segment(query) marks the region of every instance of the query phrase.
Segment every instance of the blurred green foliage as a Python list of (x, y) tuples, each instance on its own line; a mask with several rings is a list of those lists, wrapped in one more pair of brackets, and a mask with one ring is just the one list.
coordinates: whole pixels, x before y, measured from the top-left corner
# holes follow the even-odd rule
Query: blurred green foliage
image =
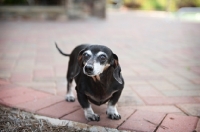
[(183, 7), (200, 7), (200, 0), (123, 0), (124, 6), (134, 9), (152, 10), (164, 10), (175, 11), (180, 8)]

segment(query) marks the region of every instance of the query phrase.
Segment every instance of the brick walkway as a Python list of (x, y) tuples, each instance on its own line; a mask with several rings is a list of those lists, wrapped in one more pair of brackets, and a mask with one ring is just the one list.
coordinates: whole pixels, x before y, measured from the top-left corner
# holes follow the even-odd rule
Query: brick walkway
[[(51, 117), (69, 120), (94, 125), (120, 129), (121, 130), (144, 131), (155, 131), (160, 132), (164, 131), (175, 132), (187, 132), (195, 130), (200, 131), (200, 54), (200, 24), (183, 22), (161, 18), (155, 18), (129, 12), (119, 12), (121, 13), (110, 12), (106, 21), (98, 20), (67, 22), (46, 22), (22, 21), (0, 22), (0, 103), (6, 105), (19, 108), (39, 114)], [(77, 45), (83, 43), (91, 43), (107, 45), (119, 56), (120, 64), (122, 68), (122, 73), (125, 79), (126, 84), (123, 92), (118, 104), (118, 109), (123, 119), (116, 121), (109, 120), (106, 116), (106, 104), (99, 107), (93, 106), (95, 112), (101, 116), (101, 122), (88, 122), (84, 117), (83, 112), (78, 102), (70, 103), (64, 101), (66, 90), (66, 83), (65, 76), (67, 68), (68, 59), (60, 55), (56, 49), (54, 43), (56, 41), (64, 52), (69, 53)]]

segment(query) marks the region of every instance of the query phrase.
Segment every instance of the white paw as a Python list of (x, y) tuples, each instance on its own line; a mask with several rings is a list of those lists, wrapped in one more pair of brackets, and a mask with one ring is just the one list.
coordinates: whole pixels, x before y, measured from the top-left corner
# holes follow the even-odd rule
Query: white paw
[(91, 105), (89, 108), (85, 108), (84, 110), (85, 118), (89, 121), (100, 121), (100, 116), (98, 114), (94, 113), (91, 107)]
[(88, 121), (100, 121), (100, 116), (98, 114), (92, 113), (94, 114), (89, 114), (85, 116)]
[(74, 102), (75, 100), (75, 98), (73, 94), (67, 94), (66, 97), (66, 101), (69, 102)]
[(118, 112), (115, 106), (113, 106), (109, 105), (107, 109), (106, 113), (108, 117), (109, 118), (114, 120), (118, 120), (122, 118), (121, 117)]

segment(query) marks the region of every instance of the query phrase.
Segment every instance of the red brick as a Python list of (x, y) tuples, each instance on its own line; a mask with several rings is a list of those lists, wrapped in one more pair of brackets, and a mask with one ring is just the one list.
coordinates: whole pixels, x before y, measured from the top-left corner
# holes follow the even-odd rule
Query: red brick
[(175, 106), (173, 105), (155, 105), (157, 106), (152, 105), (154, 106), (150, 105), (149, 106), (147, 105), (143, 106), (133, 106), (134, 109), (145, 111), (157, 112), (168, 113), (173, 113), (182, 114), (182, 111)]
[(54, 73), (53, 70), (35, 70), (34, 73), (34, 77), (37, 78), (43, 78), (54, 77)]
[(77, 101), (73, 102), (69, 102), (63, 101), (61, 102), (60, 102), (56, 104), (50, 106), (40, 110), (36, 112), (38, 114), (52, 117), (56, 118), (60, 118), (77, 110), (80, 109), (80, 106), (78, 102)]
[[(53, 59), (53, 57), (49, 55), (50, 56), (41, 57), (43, 58), (39, 57), (36, 59), (36, 64), (45, 64), (43, 65), (47, 64), (51, 64), (53, 61), (52, 57)], [(40, 58), (40, 59), (39, 60), (39, 58)]]
[(179, 89), (177, 87), (170, 83), (166, 81), (158, 81), (160, 82), (156, 81), (157, 82), (153, 81), (149, 81), (149, 83), (155, 87), (157, 89), (161, 91), (164, 90), (174, 90)]
[(33, 112), (37, 112), (36, 111), (49, 106), (62, 101), (64, 100), (64, 97), (56, 96), (51, 96), (49, 97), (40, 99), (31, 101), (32, 102), (29, 102), (17, 105), (18, 108)]
[(5, 89), (1, 90), (0, 94), (0, 98), (4, 98), (9, 97), (19, 96), (27, 93), (31, 93), (35, 91), (33, 90), (28, 88), (18, 87), (19, 88)]
[(143, 97), (143, 101), (144, 100), (146, 104), (151, 105), (168, 105), (175, 104), (190, 103), (196, 103), (200, 102), (193, 97)]
[(181, 104), (177, 105), (180, 109), (189, 115), (196, 116), (200, 117), (200, 103), (196, 104)]
[(137, 111), (119, 127), (119, 129), (123, 130), (138, 131), (149, 131), (153, 132), (161, 121), (162, 121), (165, 116), (165, 114), (163, 113), (154, 112), (142, 111), (138, 110), (140, 111)]
[(9, 82), (5, 80), (0, 79), (0, 85), (5, 85), (9, 84)]
[(197, 131), (195, 132), (200, 132), (200, 118), (198, 122), (195, 130)]
[(13, 84), (8, 84), (6, 85), (0, 85), (0, 90), (7, 90), (16, 88), (20, 88), (22, 86), (18, 86)]
[(21, 74), (16, 74), (11, 76), (10, 80), (12, 81), (10, 82), (31, 82), (32, 80), (32, 75), (28, 74), (24, 74), (20, 73)]
[(47, 97), (52, 96), (52, 95), (41, 92), (36, 91), (32, 91), (32, 92), (27, 93), (15, 96), (7, 97), (9, 98), (4, 98), (2, 99), (3, 103), (13, 106), (17, 106), (15, 105), (19, 104), (35, 100), (42, 98), (43, 98)]
[(194, 66), (196, 67), (191, 67), (191, 70), (196, 73), (200, 75), (200, 67), (198, 66)]
[(194, 98), (200, 102), (200, 97), (199, 97)]
[(162, 123), (162, 124), (160, 125), (165, 127), (165, 129), (161, 127), (158, 128), (157, 132), (193, 132), (191, 131), (195, 130), (197, 123), (198, 119), (197, 117), (185, 116), (177, 115), (169, 114), (169, 116), (168, 114)]
[(135, 92), (141, 96), (145, 97), (146, 96), (162, 97), (164, 96), (160, 93), (160, 92), (153, 88), (149, 85), (136, 85), (138, 86), (133, 86), (132, 89), (134, 89)]
[(119, 120), (112, 120), (107, 117), (106, 112), (106, 108), (100, 116), (100, 121), (98, 122), (96, 122), (92, 121), (87, 123), (90, 125), (95, 125), (107, 127), (114, 128), (116, 128), (126, 120), (126, 119), (136, 110), (130, 107), (121, 107), (117, 108), (120, 115), (121, 115), (121, 119)]
[(200, 84), (200, 78), (195, 79), (191, 80), (194, 84)]
[(88, 122), (84, 115), (84, 112), (82, 108), (80, 108), (80, 109), (63, 117), (61, 119), (73, 121), (83, 123), (87, 123)]

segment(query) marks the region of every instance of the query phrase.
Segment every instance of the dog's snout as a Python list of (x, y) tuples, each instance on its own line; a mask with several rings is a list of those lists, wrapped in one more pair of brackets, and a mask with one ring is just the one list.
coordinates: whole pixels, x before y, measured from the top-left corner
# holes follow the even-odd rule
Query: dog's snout
[(88, 73), (92, 73), (94, 68), (92, 67), (94, 66), (89, 65), (87, 66), (85, 66), (85, 71)]

